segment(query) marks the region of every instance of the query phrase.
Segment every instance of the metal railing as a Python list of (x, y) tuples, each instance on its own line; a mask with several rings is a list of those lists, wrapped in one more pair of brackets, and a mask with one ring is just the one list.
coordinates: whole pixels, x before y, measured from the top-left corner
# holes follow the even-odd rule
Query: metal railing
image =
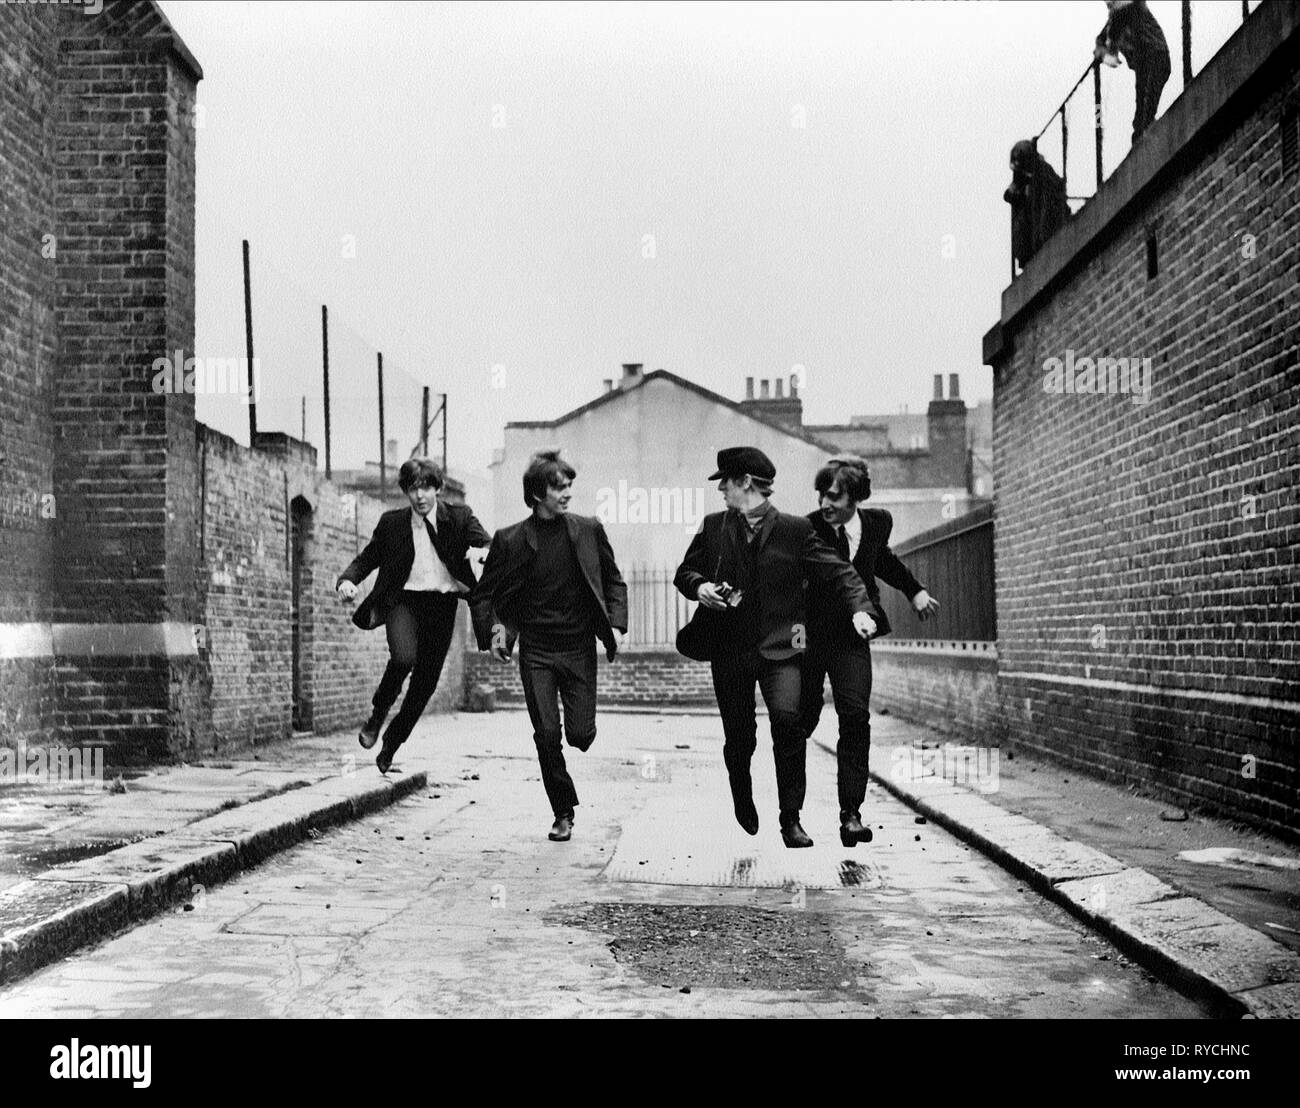
[[(1098, 61), (1091, 61), (1034, 138), (1040, 153), (1059, 174), (1064, 182), (1067, 198), (1080, 206), (1095, 193), (1128, 153), (1132, 143), (1106, 141), (1107, 122), (1122, 134), (1127, 133), (1115, 117), (1114, 105), (1131, 108), (1132, 73), (1125, 68), (1125, 77), (1103, 79), (1104, 66)], [(1194, 77), (1259, 5), (1259, 0), (1252, 7), (1248, 0), (1241, 0), (1240, 5), (1219, 0), (1181, 0), (1181, 54), (1182, 92)], [(1079, 166), (1071, 172), (1071, 137), (1078, 132), (1082, 114), (1077, 95), (1090, 79), (1092, 94), (1091, 119), (1093, 138), (1092, 193), (1070, 192), (1070, 181), (1080, 182)], [(1039, 142), (1055, 127), (1059, 129), (1059, 141)], [(1194, 53), (1193, 26), (1200, 27)], [(1152, 12), (1159, 18), (1158, 3)], [(1060, 164), (1054, 163), (1058, 151)]]
[(690, 619), (698, 603), (688, 600), (674, 587), (675, 567), (657, 566), (634, 566), (623, 575), (628, 586), (629, 627), (626, 648), (646, 650), (674, 649), (677, 631)]

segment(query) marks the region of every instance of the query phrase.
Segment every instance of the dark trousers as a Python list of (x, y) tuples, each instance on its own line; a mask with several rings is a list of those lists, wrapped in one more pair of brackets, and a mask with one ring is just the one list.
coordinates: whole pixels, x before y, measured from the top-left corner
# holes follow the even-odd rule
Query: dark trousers
[(867, 643), (860, 640), (852, 643), (830, 644), (820, 648), (814, 646), (805, 652), (803, 663), (803, 696), (801, 714), (805, 734), (811, 735), (818, 723), (823, 705), (825, 677), (829, 674), (838, 719), (839, 737), (837, 748), (838, 796), (840, 811), (858, 813), (865, 798), (869, 770), (870, 730), (869, 702), (872, 684), (871, 656)]
[(713, 682), (724, 731), (724, 758), (734, 794), (747, 795), (752, 787), (750, 765), (757, 743), (755, 684), (761, 690), (770, 718), (780, 812), (796, 817), (803, 804), (806, 788), (806, 733), (801, 728), (799, 712), (801, 682), (799, 657), (776, 661), (765, 659), (755, 650), (742, 654), (714, 659), (711, 664)]
[(410, 682), (400, 710), (389, 725), (383, 737), (384, 749), (395, 750), (407, 739), (435, 690), (453, 634), (458, 602), (455, 595), (433, 592), (403, 591), (401, 598), (388, 615), (385, 628), (391, 657), (372, 700), (374, 710), (372, 718), (381, 723), (395, 702), (408, 675)]
[(582, 751), (589, 749), (597, 735), (595, 722), (597, 663), (594, 638), (575, 650), (555, 651), (533, 648), (521, 639), (519, 661), (522, 682), (544, 785), (555, 815), (572, 814), (578, 803), (576, 789), (567, 769), (561, 739), (566, 736), (569, 744)]
[(1133, 124), (1133, 140), (1135, 141), (1156, 116), (1162, 91), (1171, 74), (1170, 58), (1165, 54), (1144, 59), (1135, 71), (1135, 112)]

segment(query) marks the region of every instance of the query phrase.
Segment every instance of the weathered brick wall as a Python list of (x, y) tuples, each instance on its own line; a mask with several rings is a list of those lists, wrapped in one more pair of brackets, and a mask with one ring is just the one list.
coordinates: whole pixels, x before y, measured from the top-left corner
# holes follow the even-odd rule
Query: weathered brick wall
[[(1003, 717), (1014, 740), (1046, 755), (1286, 833), (1300, 826), (1300, 658), (1295, 635), (1300, 616), (1300, 508), (1295, 500), (1300, 481), (1300, 173), (1283, 174), (1279, 120), (1300, 95), (1292, 48), (1288, 73), (1258, 76), (1257, 94), (1226, 122), (1175, 154), (1172, 171), (1113, 222), (1088, 258), (1018, 317), (995, 364), (996, 580)], [(1140, 405), (1127, 395), (1053, 394), (1044, 390), (1045, 360), (1067, 356), (1151, 358), (1151, 399)], [(1148, 277), (1147, 239), (1155, 236), (1159, 273)], [(1292, 19), (1267, 5), (1251, 19)], [(1145, 141), (1159, 144), (1161, 120)]]
[[(292, 520), (296, 506), (306, 534), (300, 599), (302, 724), (319, 733), (359, 727), (369, 713), (369, 701), (389, 656), (383, 628), (364, 633), (350, 622), (352, 607), (341, 604), (333, 589), (337, 576), (369, 539), (384, 506), (368, 496), (340, 492), (316, 470), (316, 450), (283, 436), (259, 436), (259, 450), (253, 451), (200, 424), (197, 455), (202, 489), (202, 557), (199, 588), (204, 600), (205, 647), (202, 653), (210, 680), (214, 748), (225, 749), (288, 738), (293, 728)], [(458, 704), (463, 676), (464, 628), (459, 629), (429, 711), (448, 711)], [(375, 584), (372, 574), (357, 601)]]
[[(972, 643), (941, 644), (895, 640), (875, 644), (872, 649), (873, 677), (871, 704), (873, 712), (885, 711), (952, 736), (994, 744), (1001, 736), (997, 687), (997, 657), (990, 644)], [(827, 693), (828, 711), (832, 701)]]
[[(612, 664), (606, 662), (603, 649), (598, 646), (598, 703), (609, 705), (710, 705), (715, 703), (709, 664), (689, 660), (674, 651), (632, 651), (621, 653)], [(524, 701), (516, 653), (510, 664), (502, 664), (488, 654), (470, 649), (463, 657), (465, 690), (476, 684), (483, 684), (493, 689), (499, 704), (522, 705)]]
[(5, 298), (3, 396), (0, 406), (0, 483), (23, 504), (39, 500), (53, 518), (4, 529), (1, 551), (19, 570), (0, 585), (0, 665), (4, 665), (4, 742), (28, 735), (35, 720), (42, 739), (107, 746), (116, 761), (162, 756), (185, 748), (205, 725), (197, 659), (175, 632), (198, 614), (193, 584), (195, 520), (193, 450), (173, 448), (193, 439), (193, 397), (160, 396), (151, 389), (151, 362), (171, 349), (193, 347), (194, 142), (189, 110), (200, 71), (153, 3), (116, 2), (95, 13), (82, 6), (5, 6), (0, 13), (4, 142), (0, 154), (4, 182), (3, 263)]
[(0, 36), (0, 245), (0, 449), (0, 622), (13, 628), (0, 645), (0, 739), (33, 743), (42, 741), (41, 719), (53, 706), (53, 676), (48, 657), (24, 657), (17, 626), (48, 620), (52, 576), (53, 522), (48, 512), (58, 504), (43, 499), (53, 491), (54, 422), (52, 418), (57, 342), (54, 320), (56, 258), (50, 255), (56, 230), (53, 113), (58, 91), (54, 63), (58, 43), (52, 12), (31, 7), (6, 7), (1, 14), (5, 31)]

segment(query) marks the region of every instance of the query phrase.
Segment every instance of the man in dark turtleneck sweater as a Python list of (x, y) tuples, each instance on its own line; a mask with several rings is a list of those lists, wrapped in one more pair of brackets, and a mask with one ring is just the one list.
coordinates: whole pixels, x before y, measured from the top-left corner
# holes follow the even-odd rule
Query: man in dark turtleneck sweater
[(525, 501), (533, 511), (528, 518), (496, 533), (471, 604), (478, 645), (507, 662), (518, 638), (520, 671), (543, 779), (555, 819), (549, 838), (556, 842), (570, 840), (578, 797), (564, 759), (562, 739), (583, 752), (594, 743), (597, 664), (594, 641), (601, 639), (612, 662), (627, 630), (627, 591), (600, 521), (568, 513), (570, 487), (577, 473), (555, 450), (534, 455), (523, 479)]

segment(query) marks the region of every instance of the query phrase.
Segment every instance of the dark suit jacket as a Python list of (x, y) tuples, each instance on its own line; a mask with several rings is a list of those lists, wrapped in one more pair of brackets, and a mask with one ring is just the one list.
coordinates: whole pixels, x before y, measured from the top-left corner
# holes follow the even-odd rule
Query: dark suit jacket
[[(902, 592), (911, 600), (923, 587), (889, 547), (888, 542), (892, 527), (892, 517), (887, 510), (859, 508), (858, 512), (862, 525), (862, 538), (852, 563), (869, 594), (878, 631), (873, 640), (889, 633), (892, 629), (881, 603), (877, 577)], [(815, 584), (810, 589), (809, 604), (810, 634), (835, 641), (861, 641), (851, 627), (851, 614), (833, 592)], [(825, 521), (818, 510), (807, 516), (823, 541), (834, 549), (835, 529)]]
[[(474, 628), (480, 650), (491, 647), (492, 627), (499, 623), (507, 628), (507, 648), (512, 651), (519, 632), (519, 612), (529, 564), (537, 551), (536, 529), (531, 515), (520, 522), (500, 530), (494, 535), (481, 579), (470, 602)], [(566, 513), (563, 517), (583, 578), (596, 602), (598, 617), (597, 634), (611, 661), (618, 649), (611, 630), (627, 631), (627, 590), (602, 524), (595, 518)]]
[[(378, 567), (379, 571), (375, 586), (353, 613), (352, 622), (366, 631), (383, 625), (400, 597), (414, 561), (414, 546), (410, 519), (412, 510), (407, 507), (385, 512), (380, 518), (370, 541), (337, 579), (335, 589), (343, 580), (359, 585)], [(473, 592), (476, 584), (474, 574), (467, 557), (467, 548), (488, 546), (490, 538), (467, 505), (449, 504), (439, 500), (435, 509), (436, 528), (429, 527), (435, 550), (453, 577)]]
[[(807, 518), (771, 510), (764, 519), (755, 542), (760, 611), (760, 655), (778, 661), (799, 654), (803, 648), (795, 645), (799, 627), (808, 632), (806, 589), (810, 578), (819, 581), (849, 611), (873, 612), (870, 599), (861, 579), (817, 534)], [(716, 575), (728, 542), (745, 542), (738, 529), (745, 527), (735, 512), (727, 511), (706, 515), (675, 575), (675, 585), (688, 599), (698, 599), (699, 585), (718, 582)]]

